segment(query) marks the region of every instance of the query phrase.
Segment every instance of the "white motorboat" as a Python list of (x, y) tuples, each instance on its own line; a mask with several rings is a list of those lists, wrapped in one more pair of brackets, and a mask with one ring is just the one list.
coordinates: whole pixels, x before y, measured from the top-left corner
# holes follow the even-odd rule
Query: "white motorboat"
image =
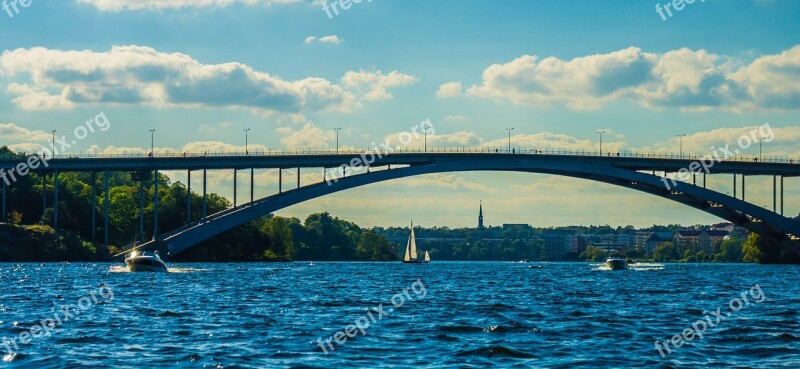
[(135, 250), (124, 260), (129, 270), (133, 272), (145, 271), (152, 272), (168, 272), (167, 267), (164, 261), (160, 257), (157, 250), (143, 250), (137, 251)]
[(615, 255), (611, 255), (606, 259), (605, 263), (608, 268), (612, 270), (624, 270), (628, 269), (628, 264), (625, 258), (621, 256)]

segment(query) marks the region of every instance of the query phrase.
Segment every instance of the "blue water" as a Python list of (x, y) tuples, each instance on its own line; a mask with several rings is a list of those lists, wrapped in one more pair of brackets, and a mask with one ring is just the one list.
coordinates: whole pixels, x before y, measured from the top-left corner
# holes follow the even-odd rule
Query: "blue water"
[[(119, 265), (98, 263), (48, 264), (0, 264), (0, 337), (15, 338), (19, 349), (10, 354), (0, 345), (0, 367), (23, 368), (105, 367), (124, 368), (161, 367), (209, 368), (334, 367), (397, 368), (574, 367), (703, 367), (800, 368), (800, 285), (796, 266), (647, 264), (628, 271), (609, 271), (594, 263), (547, 263), (539, 264), (435, 262), (427, 265), (364, 263), (200, 264), (171, 265), (176, 272), (166, 274), (128, 273)], [(653, 341), (666, 341), (719, 308), (732, 314), (694, 340), (661, 357)], [(65, 305), (73, 305), (80, 314), (60, 323), (46, 323), (49, 335), (40, 335), (21, 345), (18, 337)], [(358, 320), (366, 336), (354, 327), (338, 336), (341, 340), (348, 333), (355, 336), (323, 350), (319, 344)], [(748, 302), (732, 313), (728, 302), (745, 292)], [(382, 303), (381, 313), (365, 311)]]

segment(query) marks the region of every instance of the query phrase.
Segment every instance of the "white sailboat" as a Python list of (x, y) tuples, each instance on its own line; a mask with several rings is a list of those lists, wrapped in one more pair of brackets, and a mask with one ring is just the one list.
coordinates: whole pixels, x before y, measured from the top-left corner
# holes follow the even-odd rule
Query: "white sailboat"
[(415, 237), (414, 231), (413, 220), (411, 226), (411, 231), (407, 243), (406, 251), (403, 259), (403, 263), (426, 263), (430, 261), (430, 258), (426, 250), (425, 260), (419, 260), (418, 255)]

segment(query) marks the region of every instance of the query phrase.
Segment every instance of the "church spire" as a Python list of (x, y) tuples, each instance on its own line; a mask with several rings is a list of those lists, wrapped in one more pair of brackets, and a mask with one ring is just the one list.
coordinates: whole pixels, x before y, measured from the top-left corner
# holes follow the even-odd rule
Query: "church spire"
[(483, 229), (484, 227), (483, 215), (482, 208), (482, 202), (481, 200), (479, 207), (478, 227), (479, 229)]

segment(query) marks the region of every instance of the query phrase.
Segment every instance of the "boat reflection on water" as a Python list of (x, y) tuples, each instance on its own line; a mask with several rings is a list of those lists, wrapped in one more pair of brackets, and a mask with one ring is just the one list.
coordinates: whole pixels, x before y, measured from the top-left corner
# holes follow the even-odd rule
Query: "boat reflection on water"
[(124, 260), (130, 272), (168, 272), (167, 267), (164, 261), (160, 257), (157, 250), (143, 250), (137, 251), (135, 250)]

